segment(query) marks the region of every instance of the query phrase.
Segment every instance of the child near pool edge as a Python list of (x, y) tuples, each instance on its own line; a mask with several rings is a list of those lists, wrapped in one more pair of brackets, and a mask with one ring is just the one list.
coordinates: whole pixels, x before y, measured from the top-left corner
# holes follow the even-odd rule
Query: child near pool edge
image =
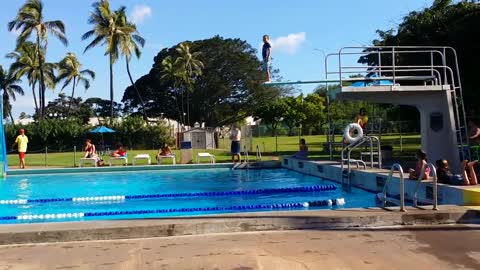
[[(427, 154), (421, 149), (417, 151), (416, 155), (416, 159), (417, 161), (414, 169), (411, 168), (408, 170), (409, 174), (409, 179), (420, 180), (427, 180), (430, 174), (430, 167), (427, 166)], [(421, 171), (424, 166), (426, 166), (422, 179), (419, 179)]]
[(302, 138), (299, 143), (299, 151), (293, 155), (292, 154), (292, 158), (303, 159), (307, 159), (308, 157), (308, 147), (306, 143), (306, 140)]

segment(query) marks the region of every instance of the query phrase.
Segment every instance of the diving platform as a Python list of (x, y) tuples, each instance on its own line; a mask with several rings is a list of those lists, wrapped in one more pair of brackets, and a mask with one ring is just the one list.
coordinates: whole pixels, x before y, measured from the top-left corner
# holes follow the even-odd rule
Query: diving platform
[[(374, 46), (372, 47), (343, 47), (339, 52), (326, 55), (325, 60), (325, 78), (318, 80), (275, 82), (263, 83), (267, 86), (297, 85), (308, 84), (324, 84), (327, 91), (327, 109), (329, 105), (329, 98), (376, 103), (413, 106), (419, 111), (420, 116), (422, 149), (426, 152), (431, 163), (438, 159), (448, 159), (453, 173), (460, 173), (460, 160), (469, 158), (471, 153), (463, 151), (468, 148), (468, 135), (459, 69), (456, 51), (452, 47), (432, 46)], [(359, 57), (365, 64), (350, 64), (359, 62)], [(338, 85), (334, 90), (332, 84)]]

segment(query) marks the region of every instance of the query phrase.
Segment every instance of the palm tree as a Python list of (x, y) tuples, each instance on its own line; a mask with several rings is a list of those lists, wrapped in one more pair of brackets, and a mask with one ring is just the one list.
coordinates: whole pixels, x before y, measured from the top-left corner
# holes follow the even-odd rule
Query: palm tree
[(57, 82), (64, 80), (62, 90), (66, 87), (72, 82), (72, 91), (69, 104), (67, 111), (67, 115), (69, 113), (75, 93), (75, 88), (81, 81), (86, 91), (90, 86), (90, 81), (87, 76), (91, 78), (91, 79), (95, 79), (95, 73), (91, 70), (87, 69), (81, 70), (81, 64), (74, 53), (69, 52), (59, 63), (59, 69), (57, 78)]
[(180, 121), (184, 122), (184, 118), (182, 121), (183, 114), (181, 114), (183, 111), (183, 97), (182, 100), (182, 106), (181, 110), (179, 107), (178, 100), (178, 87), (179, 89), (181, 83), (182, 75), (178, 70), (178, 66), (175, 63), (175, 62), (171, 56), (166, 56), (162, 61), (162, 67), (160, 79), (162, 80), (171, 81), (173, 82), (173, 87), (175, 90), (174, 92), (176, 97), (175, 98), (177, 109), (179, 113), (179, 121)]
[(141, 55), (140, 47), (143, 47), (145, 43), (145, 39), (140, 36), (136, 28), (136, 25), (128, 21), (126, 16), (125, 7), (121, 7), (118, 11), (116, 11), (118, 18), (117, 23), (123, 30), (123, 35), (120, 36), (120, 49), (121, 53), (125, 56), (127, 72), (131, 83), (135, 90), (141, 104), (145, 120), (147, 120), (147, 116), (144, 102), (132, 78), (129, 66), (130, 61), (132, 57), (132, 51), (138, 59)]
[(6, 72), (0, 64), (0, 89), (3, 90), (2, 96), (3, 98), (3, 111), (4, 115), (9, 115), (13, 125), (14, 121), (11, 111), (12, 107), (10, 100), (16, 101), (16, 93), (23, 96), (24, 92), (21, 86), (17, 85), (22, 82), (16, 78), (11, 72)]
[(87, 32), (82, 36), (82, 40), (86, 40), (93, 36), (95, 38), (86, 47), (84, 51), (85, 52), (99, 45), (106, 45), (105, 55), (109, 55), (110, 81), (110, 97), (111, 105), (110, 112), (112, 119), (114, 115), (114, 97), (113, 74), (113, 65), (119, 57), (119, 49), (120, 39), (123, 34), (130, 31), (126, 26), (119, 25), (118, 20), (119, 16), (119, 12), (112, 12), (108, 0), (100, 0), (92, 5), (94, 9), (89, 18), (88, 23), (93, 25), (93, 29)]
[(44, 21), (43, 4), (41, 0), (29, 0), (19, 9), (15, 18), (8, 23), (8, 31), (21, 31), (17, 39), (17, 45), (20, 45), (30, 38), (34, 31), (36, 34), (36, 52), (39, 66), (40, 80), (40, 119), (43, 119), (44, 114), (46, 82), (43, 66), (45, 63), (45, 59), (41, 52), (43, 48), (46, 52), (48, 43), (48, 32), (50, 33), (62, 42), (66, 46), (69, 44), (65, 36), (65, 26), (63, 22), (59, 20), (49, 21)]
[(198, 58), (201, 53), (197, 52), (192, 53), (188, 44), (186, 43), (182, 43), (175, 49), (179, 55), (175, 61), (179, 68), (179, 73), (181, 74), (182, 82), (187, 90), (187, 118), (188, 124), (190, 124), (189, 111), (189, 92), (191, 91), (196, 78), (202, 75), (204, 66), (202, 62)]
[[(38, 59), (36, 53), (36, 45), (31, 42), (25, 42), (18, 47), (17, 47), (15, 51), (10, 53), (5, 56), (16, 61), (10, 66), (10, 69), (17, 79), (19, 79), (24, 76), (26, 76), (29, 84), (31, 87), (35, 106), (35, 110), (38, 114), (39, 110), (36, 95), (35, 87), (38, 80), (39, 67), (38, 63)], [(43, 49), (41, 53), (44, 53)]]
[[(37, 114), (40, 115), (39, 107), (37, 101), (35, 88), (40, 77), (40, 66), (38, 62), (36, 47), (34, 43), (28, 41), (19, 45), (14, 52), (7, 54), (6, 57), (14, 60), (15, 62), (10, 66), (10, 70), (14, 76), (18, 79), (24, 76), (27, 78), (28, 82), (32, 89), (32, 93)], [(54, 72), (56, 68), (56, 65), (52, 63), (45, 63), (42, 65), (42, 69), (44, 76), (44, 80), (47, 87), (51, 89), (55, 89), (55, 76)], [(42, 47), (40, 53), (42, 58), (44, 58), (45, 51)], [(39, 87), (39, 98), (41, 95), (41, 87)]]

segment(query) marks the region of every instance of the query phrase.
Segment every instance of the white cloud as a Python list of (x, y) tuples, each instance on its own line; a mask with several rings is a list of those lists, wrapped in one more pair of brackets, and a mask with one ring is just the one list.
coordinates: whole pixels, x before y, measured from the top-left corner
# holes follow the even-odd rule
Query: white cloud
[(306, 40), (306, 33), (304, 32), (299, 32), (297, 33), (293, 33), (286, 35), (288, 36), (283, 36), (275, 38), (272, 38), (270, 41), (273, 50), (290, 54), (295, 54), (298, 50), (301, 44), (305, 42)]
[(151, 17), (152, 13), (152, 9), (149, 6), (145, 5), (138, 5), (136, 6), (135, 6), (130, 16), (133, 23), (142, 23), (146, 18)]

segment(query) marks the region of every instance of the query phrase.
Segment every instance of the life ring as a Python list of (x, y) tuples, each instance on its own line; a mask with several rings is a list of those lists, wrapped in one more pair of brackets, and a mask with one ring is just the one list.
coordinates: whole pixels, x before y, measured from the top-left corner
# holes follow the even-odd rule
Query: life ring
[[(344, 132), (344, 137), (349, 143), (353, 144), (357, 142), (363, 138), (363, 130), (359, 124), (355, 123), (350, 123), (352, 124), (347, 125)], [(352, 129), (357, 131), (357, 136), (353, 138), (350, 132)]]

